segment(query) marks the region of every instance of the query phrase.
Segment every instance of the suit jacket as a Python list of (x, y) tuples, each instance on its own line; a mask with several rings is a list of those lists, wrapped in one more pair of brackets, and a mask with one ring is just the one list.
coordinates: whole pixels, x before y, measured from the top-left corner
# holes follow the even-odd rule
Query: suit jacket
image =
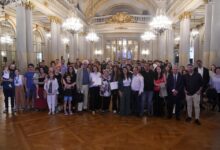
[[(203, 67), (203, 73), (202, 77), (203, 81), (203, 90), (206, 90), (208, 86), (210, 80), (209, 71), (207, 68)], [(198, 73), (198, 68), (197, 66), (194, 70), (194, 71)]]
[(173, 94), (172, 90), (175, 89), (177, 92), (178, 90), (178, 93), (176, 97), (181, 98), (185, 97), (184, 96), (184, 81), (183, 77), (179, 72), (178, 74), (175, 88), (174, 85), (174, 77), (173, 73), (172, 73), (168, 75), (167, 82), (167, 88), (168, 96), (173, 96)]

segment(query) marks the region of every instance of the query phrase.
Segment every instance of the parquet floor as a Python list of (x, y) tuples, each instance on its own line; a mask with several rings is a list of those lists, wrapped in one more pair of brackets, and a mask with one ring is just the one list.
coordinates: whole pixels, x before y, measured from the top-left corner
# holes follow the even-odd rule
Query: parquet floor
[(62, 114), (58, 114), (54, 116), (48, 116), (46, 112), (31, 112), (21, 113), (13, 115), (10, 113), (7, 115), (2, 113), (3, 106), (2, 95), (1, 93), (0, 104), (0, 150), (220, 150), (220, 113), (207, 112), (202, 115), (202, 126), (197, 126), (193, 123), (188, 124), (183, 121), (183, 117), (179, 122), (174, 119), (170, 120), (159, 118), (147, 118), (147, 119), (131, 117), (121, 117), (110, 113), (102, 115), (98, 114), (94, 116), (89, 113), (79, 114), (75, 114), (72, 116), (65, 116)]

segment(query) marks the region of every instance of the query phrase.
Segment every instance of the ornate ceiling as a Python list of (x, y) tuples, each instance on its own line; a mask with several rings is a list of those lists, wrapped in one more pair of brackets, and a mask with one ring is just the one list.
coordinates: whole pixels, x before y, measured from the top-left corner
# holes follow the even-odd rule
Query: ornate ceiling
[[(69, 16), (74, 12), (74, 7), (79, 8), (75, 11), (78, 15), (86, 23), (91, 17), (98, 16), (116, 15), (119, 12), (126, 12), (131, 15), (149, 15), (154, 16), (156, 12), (157, 8), (164, 8), (167, 10), (167, 14), (171, 17), (174, 22), (178, 22), (178, 17), (182, 12), (187, 11), (191, 11), (193, 16), (192, 19), (199, 23), (203, 22), (204, 14), (204, 0), (30, 0), (34, 3), (35, 7), (33, 10), (33, 22), (41, 26), (45, 26), (50, 29), (50, 22), (48, 18), (50, 16), (56, 16), (62, 20), (66, 19)], [(7, 13), (15, 18), (16, 14), (15, 7), (6, 7)]]

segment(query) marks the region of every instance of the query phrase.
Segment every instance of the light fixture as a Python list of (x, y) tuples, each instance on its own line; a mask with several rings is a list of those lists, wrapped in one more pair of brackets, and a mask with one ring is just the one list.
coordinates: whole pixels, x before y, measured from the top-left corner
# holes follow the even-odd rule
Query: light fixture
[(102, 51), (100, 50), (95, 50), (94, 54), (95, 52), (95, 55), (102, 55)]
[[(100, 41), (99, 40), (99, 38), (97, 34), (93, 28), (94, 27), (90, 24), (90, 28), (91, 27), (90, 31), (87, 35), (86, 37), (87, 41), (91, 42), (92, 43)], [(91, 15), (93, 18), (94, 14), (93, 7), (94, 7), (93, 0), (90, 1), (91, 9)], [(91, 18), (90, 20), (90, 23), (92, 22)]]
[(4, 36), (0, 37), (0, 42), (3, 44), (12, 44), (13, 43), (13, 39), (8, 35), (2, 35)]
[(177, 36), (174, 40), (176, 41), (174, 42), (179, 42), (180, 40), (180, 36)]
[(192, 38), (196, 38), (199, 34), (199, 32), (197, 28), (193, 28), (191, 32), (191, 34)]
[(70, 40), (67, 38), (63, 38), (62, 40), (64, 44), (68, 44)]
[(6, 56), (6, 51), (1, 51), (1, 56), (4, 57)]
[(142, 50), (142, 53), (141, 54), (146, 56), (150, 54), (150, 53), (149, 49), (145, 49), (147, 50)]
[(46, 32), (46, 37), (49, 38), (51, 38), (51, 33), (49, 31), (47, 34)]
[(158, 9), (156, 15), (153, 19), (151, 23), (150, 24), (151, 28), (157, 33), (161, 34), (162, 33), (166, 30), (170, 29), (172, 24), (171, 20), (167, 17), (164, 9)]
[(144, 41), (148, 41), (155, 40), (156, 36), (153, 32), (149, 31), (145, 32), (145, 33), (141, 35), (141, 39)]
[(82, 24), (80, 19), (79, 18), (75, 16), (76, 17), (71, 17), (66, 19), (62, 25), (62, 27), (65, 31), (69, 31), (70, 33), (74, 34), (78, 32), (83, 28), (83, 24)]
[(87, 34), (86, 39), (88, 41), (94, 43), (94, 42), (98, 42), (99, 41), (99, 37), (98, 36), (94, 30), (92, 30)]

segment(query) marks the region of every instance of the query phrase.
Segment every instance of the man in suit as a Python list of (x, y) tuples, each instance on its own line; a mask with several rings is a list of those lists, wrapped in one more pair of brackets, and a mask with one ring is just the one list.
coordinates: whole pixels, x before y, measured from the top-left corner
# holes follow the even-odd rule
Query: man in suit
[(89, 64), (88, 60), (84, 60), (80, 69), (77, 70), (77, 74), (76, 83), (78, 92), (83, 93), (84, 96), (83, 107), (84, 110), (87, 110), (88, 106), (88, 97), (89, 85), (90, 81), (89, 76), (89, 72), (87, 68), (88, 64)]
[(194, 71), (198, 73), (202, 76), (203, 85), (201, 93), (201, 102), (200, 106), (203, 110), (204, 109), (203, 105), (202, 107), (203, 101), (204, 92), (207, 90), (210, 78), (209, 74), (209, 70), (207, 68), (203, 67), (202, 62), (201, 60), (197, 60), (197, 62), (196, 60), (197, 66)]
[(180, 112), (181, 100), (184, 95), (184, 83), (183, 76), (179, 73), (178, 68), (179, 67), (175, 65), (174, 67), (173, 65), (172, 73), (168, 75), (167, 83), (168, 99), (167, 107), (168, 111), (168, 117), (169, 119), (172, 118), (173, 109), (175, 104), (175, 110), (176, 120), (180, 120)]

